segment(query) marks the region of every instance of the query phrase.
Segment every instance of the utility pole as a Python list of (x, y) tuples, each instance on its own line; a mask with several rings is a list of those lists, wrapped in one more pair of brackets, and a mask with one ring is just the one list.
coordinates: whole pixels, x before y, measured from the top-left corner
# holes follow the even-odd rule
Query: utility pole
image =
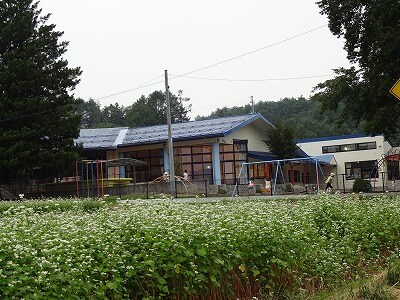
[(168, 77), (168, 73), (166, 69), (165, 71), (165, 84), (166, 94), (167, 114), (168, 136), (168, 147), (169, 165), (170, 169), (169, 171), (169, 175), (170, 187), (171, 197), (175, 197), (176, 193), (175, 188), (175, 178), (174, 167), (173, 146), (172, 134), (171, 117), (171, 112), (170, 103), (169, 92)]
[(254, 103), (253, 96), (250, 96), (251, 100), (251, 114), (255, 114)]

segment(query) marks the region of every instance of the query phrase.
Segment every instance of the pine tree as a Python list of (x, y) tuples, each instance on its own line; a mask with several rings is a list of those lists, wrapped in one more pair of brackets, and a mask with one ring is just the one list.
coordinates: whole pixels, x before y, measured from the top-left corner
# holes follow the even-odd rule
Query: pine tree
[(78, 101), (70, 94), (78, 83), (81, 72), (80, 68), (69, 68), (67, 60), (63, 58), (69, 42), (59, 41), (64, 32), (55, 31), (55, 25), (47, 24), (50, 14), (42, 15), (42, 11), (38, 7), (38, 2), (34, 3), (30, 0), (1, 0), (0, 5), (0, 182), (4, 183), (15, 180), (22, 182), (31, 176), (43, 178), (50, 178), (60, 174), (79, 157), (74, 140), (79, 134), (80, 116), (77, 112)]
[(294, 129), (290, 124), (281, 122), (278, 121), (275, 126), (268, 129), (267, 134), (267, 138), (265, 142), (267, 145), (271, 153), (275, 155), (279, 159), (287, 159), (295, 157), (297, 148), (294, 137)]

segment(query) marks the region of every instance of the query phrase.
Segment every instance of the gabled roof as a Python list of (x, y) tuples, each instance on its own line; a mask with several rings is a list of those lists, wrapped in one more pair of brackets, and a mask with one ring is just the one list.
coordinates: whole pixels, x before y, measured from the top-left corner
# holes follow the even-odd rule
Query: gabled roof
[[(83, 129), (80, 132), (80, 137), (75, 141), (83, 143), (84, 149), (115, 149), (119, 147), (160, 143), (166, 143), (168, 135), (167, 124), (147, 127), (131, 128), (124, 127), (119, 128)], [(263, 129), (272, 125), (269, 121), (260, 114), (252, 114), (250, 115), (234, 116), (215, 119), (185, 122), (172, 124), (172, 137), (174, 141), (195, 140), (209, 138), (224, 137), (246, 126), (251, 123), (258, 127)]]

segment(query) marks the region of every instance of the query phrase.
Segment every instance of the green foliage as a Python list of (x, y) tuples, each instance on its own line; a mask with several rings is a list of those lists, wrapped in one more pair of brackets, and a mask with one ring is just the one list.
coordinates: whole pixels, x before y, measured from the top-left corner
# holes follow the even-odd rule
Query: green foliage
[[(297, 98), (285, 98), (278, 101), (260, 101), (255, 104), (255, 111), (261, 114), (274, 124), (283, 120), (294, 128), (296, 139), (347, 134), (358, 133), (362, 132), (361, 127), (355, 125), (349, 120), (345, 120), (340, 126), (339, 121), (340, 109), (338, 112), (326, 111), (322, 111), (322, 106), (319, 102), (307, 100), (303, 97)], [(220, 108), (205, 117), (197, 116), (195, 120), (207, 119), (226, 116), (239, 115), (249, 113), (250, 109), (249, 104), (241, 107), (236, 107), (229, 108), (225, 107), (221, 109)]]
[(82, 116), (81, 127), (82, 128), (88, 128), (101, 127), (99, 126), (102, 122), (102, 111), (100, 107), (100, 103), (99, 102), (92, 99), (89, 99), (89, 101), (85, 101), (81, 99), (80, 100), (80, 101), (78, 109), (78, 113)]
[(371, 187), (369, 180), (363, 179), (355, 179), (353, 183), (353, 192), (365, 192), (365, 193), (370, 191)]
[(275, 127), (270, 127), (267, 132), (266, 139), (265, 143), (266, 143), (271, 153), (275, 155), (279, 159), (286, 159), (295, 157), (297, 148), (296, 143), (294, 139), (294, 129), (290, 124), (281, 122), (278, 121), (275, 125)]
[(126, 111), (124, 107), (122, 106), (120, 107), (118, 103), (113, 104), (106, 106), (102, 109), (102, 120), (101, 118), (102, 123), (100, 123), (101, 127), (112, 127), (125, 126), (126, 122), (125, 117)]
[(257, 201), (228, 201), (221, 203), (187, 204), (169, 200), (147, 201), (136, 200), (130, 204), (106, 206), (99, 201), (95, 209), (84, 209), (79, 200), (72, 200), (67, 209), (57, 209), (67, 205), (68, 201), (37, 202), (32, 208), (30, 202), (15, 203), (0, 211), (0, 242), (0, 299), (22, 298), (53, 299), (179, 299), (193, 298), (240, 299), (261, 294), (277, 299), (296, 294), (300, 288), (313, 287), (330, 286), (336, 282), (355, 277), (381, 259), (381, 253), (396, 246), (400, 238), (400, 202), (398, 197), (378, 197), (371, 199), (356, 200), (351, 197), (322, 196), (292, 201), (279, 200)]
[(365, 1), (339, 0), (323, 0), (317, 2), (323, 14), (329, 18), (329, 28), (334, 35), (344, 38), (345, 42), (344, 48), (347, 52), (347, 57), (354, 66), (348, 69), (341, 68), (335, 71), (336, 77), (318, 85), (315, 89), (316, 93), (313, 98), (322, 103), (325, 109), (338, 110), (340, 104), (346, 108), (340, 114), (340, 120), (352, 119), (357, 123), (363, 121), (365, 131), (372, 134), (384, 134), (387, 138), (394, 137), (400, 133), (400, 102), (388, 92), (399, 78), (400, 70), (400, 41), (398, 20), (400, 19), (400, 4), (398, 0), (379, 1), (369, 0)]
[[(161, 91), (155, 91), (147, 97), (143, 96), (126, 109), (126, 124), (130, 127), (138, 127), (155, 125), (166, 124), (167, 122), (166, 104), (165, 93)], [(177, 95), (170, 93), (171, 121), (172, 123), (189, 121), (188, 113), (190, 113), (191, 105), (186, 107), (185, 103), (191, 99), (183, 97), (183, 92), (180, 90)]]
[(30, 0), (13, 1), (7, 0), (0, 3), (0, 181), (5, 182), (17, 180), (22, 182), (29, 177), (43, 179), (56, 176), (63, 171), (79, 157), (79, 150), (74, 144), (74, 140), (79, 134), (80, 115), (76, 113), (78, 101), (71, 96), (71, 92), (78, 83), (81, 72), (79, 68), (69, 68), (67, 60), (62, 57), (67, 50), (68, 42), (59, 42), (63, 32), (55, 31), (55, 25), (47, 24), (49, 15), (42, 16), (37, 3)]
[[(165, 94), (161, 91), (156, 91), (147, 96), (141, 96), (138, 100), (128, 107), (121, 106), (117, 103), (100, 108), (100, 103), (91, 99), (86, 102), (81, 100), (79, 107), (79, 113), (82, 117), (81, 128), (94, 128), (117, 127), (121, 126), (138, 127), (166, 124), (166, 105)], [(170, 94), (171, 108), (171, 119), (172, 123), (189, 121), (188, 115), (191, 109), (191, 104), (187, 104), (191, 99), (183, 97), (183, 91), (179, 90), (178, 95)]]

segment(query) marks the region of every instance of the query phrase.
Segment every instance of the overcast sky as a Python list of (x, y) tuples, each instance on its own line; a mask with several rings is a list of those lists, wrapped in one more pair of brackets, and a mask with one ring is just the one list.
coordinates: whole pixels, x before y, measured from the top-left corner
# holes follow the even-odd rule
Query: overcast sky
[[(62, 39), (70, 42), (66, 56), (71, 67), (81, 66), (83, 72), (80, 83), (75, 91), (75, 95), (86, 100), (90, 98), (97, 99), (102, 106), (117, 103), (125, 107), (130, 105), (142, 95), (148, 95), (156, 90), (165, 90), (164, 79), (164, 70), (168, 70), (170, 79), (169, 84), (172, 93), (177, 94), (178, 90), (183, 90), (183, 96), (191, 98), (192, 110), (191, 116), (208, 115), (217, 108), (239, 106), (249, 103), (252, 95), (255, 101), (276, 101), (286, 97), (308, 97), (316, 84), (330, 78), (333, 69), (348, 65), (342, 41), (331, 34), (327, 26), (327, 18), (319, 14), (319, 9), (314, 0), (251, 0), (247, 1), (229, 0), (167, 0), (147, 0), (143, 1), (129, 0), (41, 0), (40, 5), (44, 13), (51, 13), (50, 23), (56, 24), (56, 29), (65, 32)], [(140, 88), (151, 83), (156, 84)]]

